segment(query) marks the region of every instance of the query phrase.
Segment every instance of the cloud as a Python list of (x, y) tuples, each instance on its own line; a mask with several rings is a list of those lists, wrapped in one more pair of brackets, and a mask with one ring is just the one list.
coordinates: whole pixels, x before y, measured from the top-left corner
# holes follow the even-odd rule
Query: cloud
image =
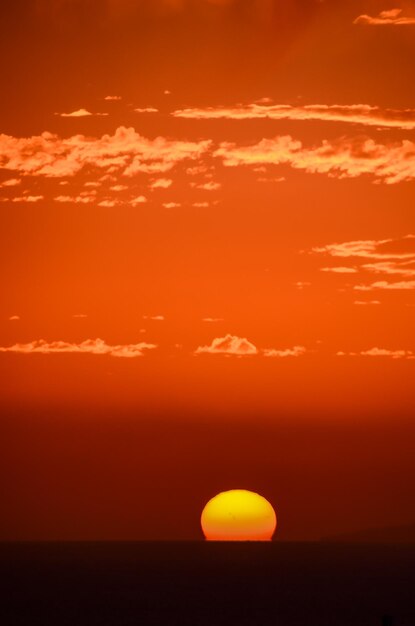
[[(177, 164), (188, 161), (199, 161), (209, 153), (212, 147), (212, 140), (188, 141), (173, 140), (162, 137), (148, 139), (140, 135), (132, 128), (119, 127), (114, 134), (95, 138), (76, 135), (65, 138), (46, 132), (41, 135), (27, 138), (18, 138), (0, 134), (0, 168), (25, 175), (51, 177), (73, 177), (85, 167), (89, 170), (94, 167), (105, 170), (105, 179), (114, 173), (131, 177), (141, 174), (162, 174), (173, 169)], [(247, 146), (240, 146), (230, 143), (221, 143), (214, 153), (228, 167), (244, 166), (284, 165), (310, 173), (325, 174), (333, 178), (356, 178), (363, 175), (373, 176), (374, 182), (392, 184), (415, 179), (415, 143), (407, 140), (388, 144), (380, 144), (368, 138), (325, 140), (319, 145), (307, 147), (290, 136), (278, 136), (272, 139), (262, 139), (259, 143)], [(204, 183), (191, 183), (194, 187), (210, 191), (220, 189), (220, 183), (211, 181)]]
[(59, 195), (61, 196), (54, 197), (54, 201), (57, 202), (62, 203), (89, 204), (95, 201), (94, 197), (88, 195), (86, 196), (71, 196)]
[(350, 273), (357, 273), (358, 271), (357, 269), (349, 267), (344, 267), (340, 266), (338, 267), (326, 267), (320, 268), (320, 271), (334, 273), (339, 273), (343, 274)]
[(58, 341), (48, 342), (44, 340), (37, 340), (24, 344), (15, 344), (9, 347), (0, 347), (0, 352), (7, 353), (32, 354), (36, 353), (45, 354), (59, 354), (63, 353), (84, 354), (107, 355), (125, 358), (133, 358), (142, 356), (145, 350), (153, 349), (157, 347), (155, 344), (144, 343), (121, 345), (109, 345), (103, 340), (98, 338), (94, 340), (89, 339), (77, 344), (63, 341)]
[(118, 101), (122, 100), (122, 97), (120, 96), (113, 96), (109, 95), (104, 97), (104, 100), (109, 101)]
[(366, 284), (358, 285), (354, 286), (354, 289), (360, 291), (386, 290), (411, 290), (415, 289), (415, 280), (413, 281), (405, 281), (395, 282), (391, 283), (386, 281), (380, 281), (374, 282), (370, 284)]
[(164, 178), (160, 178), (153, 181), (149, 185), (151, 189), (164, 189), (168, 188), (172, 185), (173, 181), (174, 180)]
[[(346, 242), (329, 244), (321, 247), (313, 247), (311, 251), (318, 254), (326, 254), (333, 257), (349, 258), (353, 257), (367, 259), (390, 260), (415, 260), (415, 235), (409, 234), (399, 239), (393, 238), (366, 240), (355, 240)], [(414, 249), (399, 251), (399, 247), (408, 247), (408, 243)]]
[(83, 108), (79, 109), (70, 113), (55, 113), (55, 115), (62, 117), (83, 117), (92, 116), (93, 114), (87, 110)]
[(163, 173), (172, 169), (177, 163), (187, 160), (194, 160), (198, 159), (206, 153), (210, 148), (212, 143), (211, 140), (202, 140), (198, 142), (182, 141), (174, 141), (159, 137), (153, 140), (147, 140), (135, 134), (134, 129), (128, 129), (134, 133), (136, 138), (135, 140), (138, 145), (134, 146), (138, 154), (133, 158), (131, 162), (125, 170), (123, 175), (132, 176), (140, 172), (150, 174)]
[(133, 177), (137, 174), (147, 174), (151, 175), (158, 174), (162, 174), (169, 171), (174, 167), (175, 163), (166, 162), (161, 160), (148, 163), (143, 162), (141, 159), (135, 158), (127, 168), (124, 172), (125, 176)]
[[(322, 267), (320, 271), (354, 274), (358, 272), (365, 272), (388, 276), (400, 276), (406, 278), (415, 277), (415, 236), (411, 234), (398, 238), (391, 238), (375, 240), (356, 240), (347, 242), (330, 244), (312, 248), (311, 253), (345, 259), (352, 258), (354, 262), (352, 267), (345, 266), (339, 267)], [(369, 284), (357, 284), (352, 288), (359, 291), (388, 290), (409, 290), (415, 288), (415, 281), (404, 281), (390, 282), (384, 280), (373, 282)]]
[(381, 12), (378, 16), (374, 17), (367, 15), (361, 15), (356, 18), (353, 23), (356, 24), (377, 26), (375, 25), (415, 25), (415, 17), (407, 17), (401, 16), (403, 10), (399, 8), (394, 8), (396, 9), (386, 10)]
[(180, 203), (174, 202), (165, 202), (167, 203), (163, 203), (163, 207), (167, 209), (179, 208), (181, 205)]
[(215, 338), (210, 345), (198, 347), (194, 354), (215, 354), (239, 356), (249, 356), (258, 354), (257, 348), (250, 342), (246, 338), (242, 338), (228, 334), (222, 338)]
[(36, 203), (41, 201), (45, 199), (43, 195), (31, 196), (33, 195), (28, 195), (26, 196), (22, 196), (13, 198), (11, 201), (15, 203)]
[(143, 319), (147, 320), (156, 321), (164, 321), (165, 319), (166, 318), (162, 315), (142, 315)]
[(148, 139), (138, 134), (134, 128), (119, 127), (113, 135), (106, 134), (98, 138), (88, 137), (79, 134), (66, 138), (62, 138), (55, 134), (45, 132), (40, 135), (27, 138), (20, 138), (2, 134), (0, 138), (0, 168), (33, 176), (56, 177), (72, 177), (86, 167), (96, 167), (119, 172), (131, 177), (140, 172), (149, 173), (164, 172), (170, 170), (179, 162), (197, 160), (211, 148), (211, 140), (206, 140), (197, 142), (173, 140), (162, 137)]
[[(415, 267), (407, 267), (407, 264), (398, 263), (394, 262), (378, 262), (361, 265), (362, 269), (375, 273), (382, 274), (390, 275), (394, 275), (399, 274), (406, 277), (415, 277)], [(412, 265), (415, 261), (415, 259), (412, 263)]]
[(83, 108), (79, 109), (70, 113), (55, 113), (55, 115), (62, 117), (68, 117), (66, 118), (72, 117), (77, 118), (81, 117), (98, 116), (106, 116), (110, 115), (107, 113), (92, 113), (89, 111)]
[(120, 192), (128, 189), (129, 187), (125, 185), (113, 185), (115, 186), (111, 186), (110, 189), (111, 191)]
[(251, 166), (266, 165), (288, 165), (295, 169), (311, 173), (327, 174), (330, 178), (356, 178), (364, 175), (373, 176), (376, 183), (394, 184), (415, 179), (415, 143), (407, 140), (383, 145), (367, 138), (341, 138), (337, 140), (325, 140), (319, 145), (305, 148), (301, 142), (288, 135), (275, 137), (271, 139), (262, 139), (259, 143), (247, 146), (238, 146), (233, 143), (222, 143), (213, 155), (220, 158), (225, 166), (232, 167), (247, 165)]
[(83, 319), (89, 317), (85, 314), (84, 314), (78, 313), (80, 314), (75, 314), (71, 317), (76, 318)]
[(266, 178), (268, 177), (261, 177), (257, 178), (257, 182), (264, 183), (281, 183), (286, 181), (286, 178), (283, 176), (279, 176), (281, 177)]
[(13, 315), (8, 318), (9, 321), (16, 321), (20, 320), (20, 316), (16, 315)]
[(360, 352), (360, 356), (386, 356), (390, 357), (394, 359), (405, 358), (413, 358), (413, 352), (405, 350), (392, 350), (375, 347), (369, 350)]
[(380, 357), (388, 357), (394, 359), (415, 359), (415, 355), (412, 351), (406, 350), (393, 350), (375, 347), (368, 350), (359, 352), (351, 352), (347, 353), (343, 352), (337, 352), (337, 356), (357, 356)]
[(130, 204), (134, 207), (144, 203), (147, 203), (147, 199), (145, 196), (141, 195), (142, 196), (139, 196), (130, 201)]
[(156, 108), (152, 107), (147, 107), (143, 108), (135, 108), (134, 111), (138, 113), (157, 113), (160, 111)]
[[(239, 357), (256, 355), (261, 354), (265, 357), (274, 358), (297, 357), (303, 355), (306, 351), (305, 346), (295, 346), (291, 348), (279, 350), (280, 349), (270, 349), (258, 350), (256, 346), (246, 339), (228, 334), (224, 337), (220, 338), (215, 338), (210, 345), (202, 346), (198, 347), (194, 354), (215, 354), (229, 356), (235, 356)], [(224, 320), (212, 318), (203, 318), (207, 322), (217, 322)]]
[(11, 187), (20, 185), (22, 181), (20, 179), (12, 178), (14, 179), (9, 179), (5, 181), (0, 184), (0, 188), (5, 187)]
[(221, 188), (221, 184), (217, 182), (211, 181), (209, 181), (209, 182), (197, 184), (198, 183), (190, 183), (191, 187), (207, 191), (215, 191)]
[(186, 174), (193, 176), (200, 174), (203, 174), (209, 171), (209, 167), (205, 165), (196, 165), (198, 166), (193, 166), (186, 169)]
[(113, 200), (105, 199), (98, 203), (98, 207), (99, 206), (107, 208), (112, 208), (118, 205), (119, 203), (119, 201), (117, 200)]
[(316, 104), (297, 106), (278, 104), (253, 103), (245, 105), (240, 104), (232, 107), (222, 107), (192, 108), (176, 110), (171, 115), (181, 118), (202, 120), (211, 119), (246, 120), (258, 119), (304, 121), (312, 120), (355, 124), (380, 128), (396, 128), (408, 130), (415, 130), (415, 109), (396, 110), (392, 109), (383, 109), (379, 107), (365, 104), (341, 105), (334, 105)]
[[(101, 182), (93, 181), (87, 181), (84, 186), (87, 187), (96, 188), (101, 187), (102, 183)], [(68, 184), (68, 182), (64, 180), (65, 184)], [(59, 184), (63, 184), (62, 182)]]
[(293, 348), (289, 348), (284, 350), (270, 349), (265, 349), (263, 352), (265, 357), (278, 358), (292, 357), (296, 357), (301, 356), (306, 353), (307, 349), (303, 346), (294, 346)]
[(371, 300), (367, 301), (355, 300), (354, 303), (356, 305), (364, 306), (375, 305), (379, 305), (382, 303), (378, 300)]
[(223, 318), (217, 318), (207, 317), (202, 319), (203, 322), (211, 323), (215, 323), (224, 321)]

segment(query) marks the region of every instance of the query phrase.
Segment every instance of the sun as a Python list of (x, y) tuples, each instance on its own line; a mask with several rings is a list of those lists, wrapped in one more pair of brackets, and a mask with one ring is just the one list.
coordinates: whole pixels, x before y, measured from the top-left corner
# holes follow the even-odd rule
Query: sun
[(201, 519), (201, 526), (206, 539), (215, 541), (270, 541), (276, 529), (277, 523), (276, 514), (273, 507), (265, 498), (254, 492), (240, 489), (236, 489), (220, 493), (208, 501), (202, 512)]

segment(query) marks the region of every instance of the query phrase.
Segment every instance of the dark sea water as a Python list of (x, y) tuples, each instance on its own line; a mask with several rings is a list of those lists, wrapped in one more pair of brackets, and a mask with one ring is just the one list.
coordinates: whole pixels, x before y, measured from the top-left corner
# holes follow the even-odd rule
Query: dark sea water
[(0, 626), (195, 626), (250, 625), (380, 626), (384, 615), (393, 615), (395, 626), (415, 626), (415, 546), (354, 545), (321, 543), (258, 543), (150, 542), (110, 543), (25, 543), (0, 545), (1, 600)]

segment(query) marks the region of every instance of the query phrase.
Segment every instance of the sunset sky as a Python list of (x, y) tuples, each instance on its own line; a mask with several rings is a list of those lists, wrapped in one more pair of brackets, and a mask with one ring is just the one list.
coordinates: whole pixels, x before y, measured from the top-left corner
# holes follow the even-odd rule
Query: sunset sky
[(278, 511), (278, 539), (310, 539), (368, 528), (414, 522), (415, 298), (415, 2), (342, 0), (13, 0), (0, 6), (2, 96), (0, 100), (0, 413), (2, 511), (0, 539), (202, 539), (199, 517), (205, 503), (221, 490), (244, 488), (263, 494)]

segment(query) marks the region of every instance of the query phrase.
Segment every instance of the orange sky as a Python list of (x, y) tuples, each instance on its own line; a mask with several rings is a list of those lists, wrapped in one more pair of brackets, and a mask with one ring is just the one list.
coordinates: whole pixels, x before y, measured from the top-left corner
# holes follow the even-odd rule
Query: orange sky
[(18, 0), (0, 8), (3, 96), (0, 101), (0, 190), (1, 240), (0, 367), (5, 506), (0, 538), (198, 538), (200, 510), (217, 491), (244, 487), (264, 494), (277, 509), (280, 539), (315, 539), (331, 533), (412, 522), (415, 512), (411, 491), (414, 468), (410, 443), (414, 436), (415, 307), (415, 103), (412, 95), (415, 22), (415, 4), (408, 2), (283, 0)]

